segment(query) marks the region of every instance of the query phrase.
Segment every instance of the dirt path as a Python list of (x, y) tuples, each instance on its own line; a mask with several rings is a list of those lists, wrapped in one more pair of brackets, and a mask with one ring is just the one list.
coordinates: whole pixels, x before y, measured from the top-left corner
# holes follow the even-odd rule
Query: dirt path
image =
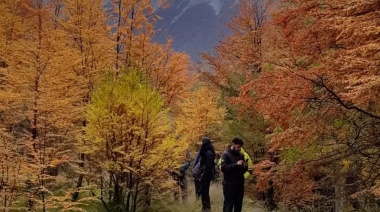
[[(201, 212), (201, 201), (195, 199), (194, 185), (192, 181), (189, 179), (188, 190), (188, 201), (184, 204), (168, 205), (169, 211), (178, 212)], [(210, 188), (210, 192), (211, 204), (212, 212), (218, 212), (223, 211), (223, 198), (224, 200), (222, 186), (220, 183), (213, 183)], [(245, 197), (244, 199), (242, 212), (266, 212), (267, 210), (250, 199)]]

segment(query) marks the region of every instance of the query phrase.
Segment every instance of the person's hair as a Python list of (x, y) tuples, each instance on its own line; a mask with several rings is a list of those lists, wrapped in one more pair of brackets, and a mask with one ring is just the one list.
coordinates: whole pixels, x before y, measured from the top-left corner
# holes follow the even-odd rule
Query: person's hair
[(241, 138), (237, 137), (235, 137), (232, 141), (232, 143), (238, 145), (243, 146), (244, 144), (243, 140)]
[(206, 154), (204, 154), (208, 151), (211, 151), (215, 156), (215, 153), (214, 146), (213, 146), (210, 138), (206, 137), (205, 136), (202, 140), (202, 144), (200, 150), (200, 156), (204, 162), (206, 159), (205, 160)]
[(207, 137), (203, 137), (202, 141), (202, 145), (210, 145), (211, 143), (211, 139)]

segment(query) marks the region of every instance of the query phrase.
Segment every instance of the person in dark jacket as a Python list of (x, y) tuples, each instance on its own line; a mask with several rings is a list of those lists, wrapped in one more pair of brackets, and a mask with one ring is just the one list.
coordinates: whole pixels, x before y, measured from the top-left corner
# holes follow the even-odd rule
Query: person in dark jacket
[(221, 166), (221, 170), (224, 174), (223, 183), (223, 191), (224, 197), (223, 212), (241, 212), (244, 194), (244, 183), (245, 181), (244, 174), (248, 169), (247, 163), (244, 159), (244, 156), (241, 152), (241, 148), (244, 143), (242, 139), (235, 137), (232, 141), (231, 146), (223, 153), (222, 157)]
[(202, 174), (200, 178), (201, 188), (200, 190), (202, 202), (202, 211), (205, 212), (211, 211), (211, 207), (209, 191), (211, 181), (214, 177), (214, 171), (215, 163), (214, 161), (215, 157), (215, 153), (214, 148), (209, 138), (206, 137), (202, 139), (202, 143), (201, 147), (199, 151), (200, 159), (200, 165), (203, 169)]

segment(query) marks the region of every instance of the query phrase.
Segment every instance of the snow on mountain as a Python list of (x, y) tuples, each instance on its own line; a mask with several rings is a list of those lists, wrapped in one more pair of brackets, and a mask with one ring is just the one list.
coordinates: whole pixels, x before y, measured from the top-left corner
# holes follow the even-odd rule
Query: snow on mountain
[(210, 0), (209, 3), (209, 4), (213, 9), (215, 14), (218, 15), (219, 15), (220, 12), (223, 5), (222, 4), (221, 0)]
[(213, 8), (215, 15), (219, 15), (222, 5), (222, 0), (190, 0), (190, 4), (189, 4), (191, 7), (196, 5), (199, 4), (203, 4), (207, 3), (208, 4)]
[(227, 35), (231, 32), (224, 24), (228, 22), (235, 16), (237, 10), (236, 3), (240, 0), (174, 0), (169, 8), (162, 10), (158, 9), (157, 13), (162, 19), (157, 22), (155, 28), (159, 31), (154, 38), (154, 42), (165, 43), (169, 37), (173, 39), (173, 47), (176, 51), (187, 52), (195, 62), (199, 62), (199, 52), (211, 52), (221, 38), (222, 35)]
[(221, 11), (224, 2), (222, 1), (224, 0), (189, 0), (189, 2), (184, 1), (179, 4), (176, 6), (177, 8), (181, 6), (181, 4), (185, 4), (186, 6), (181, 10), (179, 14), (174, 17), (171, 22), (172, 23), (176, 22), (187, 10), (198, 5), (203, 4), (207, 4), (212, 7), (213, 10), (215, 15), (218, 16)]

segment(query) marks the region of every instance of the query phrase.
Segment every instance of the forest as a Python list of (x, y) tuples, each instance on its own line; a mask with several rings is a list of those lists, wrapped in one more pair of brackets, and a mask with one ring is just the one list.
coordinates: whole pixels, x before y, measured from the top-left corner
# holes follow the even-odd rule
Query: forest
[[(152, 38), (156, 32), (154, 25), (159, 18), (151, 0), (111, 0), (107, 8), (102, 0), (0, 0), (0, 211), (93, 211), (90, 207), (102, 208), (106, 211), (165, 211), (177, 186), (169, 173), (181, 165), (186, 151), (195, 154), (204, 135), (212, 138), (216, 151), (222, 153), (234, 136), (240, 136), (245, 141), (244, 148), (254, 161), (252, 178), (246, 184), (245, 199), (262, 200), (269, 209), (281, 211), (380, 211), (380, 0), (239, 0), (239, 14), (227, 24), (233, 33), (222, 38), (212, 53), (201, 53), (202, 61), (195, 65), (186, 53), (173, 51), (170, 38), (165, 45), (154, 43)], [(159, 0), (158, 7), (167, 9), (171, 0)]]

